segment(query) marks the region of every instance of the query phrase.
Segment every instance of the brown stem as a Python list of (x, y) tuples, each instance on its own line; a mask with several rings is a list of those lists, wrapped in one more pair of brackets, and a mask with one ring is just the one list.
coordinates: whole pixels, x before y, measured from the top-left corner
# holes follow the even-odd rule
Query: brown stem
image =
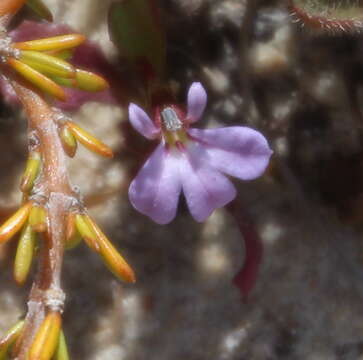
[(13, 81), (12, 84), (27, 113), (30, 137), (35, 138), (42, 157), (42, 174), (32, 195), (41, 202), (48, 209), (48, 230), (43, 237), (39, 254), (38, 271), (32, 287), (28, 304), (28, 310), (23, 335), (16, 345), (13, 357), (14, 359), (23, 360), (27, 359), (27, 353), (34, 337), (48, 309), (62, 311), (64, 295), (60, 285), (66, 225), (66, 216), (75, 201), (75, 197), (67, 175), (66, 158), (58, 134), (54, 111), (37, 91), (30, 89), (20, 81)]

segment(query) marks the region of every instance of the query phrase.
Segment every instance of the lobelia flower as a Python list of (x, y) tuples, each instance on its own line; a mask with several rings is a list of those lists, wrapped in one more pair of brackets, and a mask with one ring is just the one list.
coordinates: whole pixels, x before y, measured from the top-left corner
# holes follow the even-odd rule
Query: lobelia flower
[(190, 125), (199, 120), (205, 108), (207, 100), (206, 91), (200, 83), (193, 83), (189, 89), (187, 99), (187, 114), (183, 113), (180, 108), (174, 105), (165, 105), (157, 111), (154, 123), (150, 118), (140, 107), (134, 104), (129, 105), (129, 117), (132, 127), (148, 139), (160, 139), (160, 143), (143, 166), (131, 184), (129, 190), (129, 197), (132, 204), (138, 211), (148, 216), (157, 223), (166, 224), (173, 220), (176, 214), (179, 197), (182, 189), (190, 211), (196, 221), (202, 222), (217, 208), (224, 206), (236, 197), (236, 188), (224, 174), (230, 175), (243, 180), (251, 180), (260, 176), (267, 167), (272, 152), (264, 136), (258, 132), (248, 127), (236, 126), (212, 129), (204, 129), (190, 128)]

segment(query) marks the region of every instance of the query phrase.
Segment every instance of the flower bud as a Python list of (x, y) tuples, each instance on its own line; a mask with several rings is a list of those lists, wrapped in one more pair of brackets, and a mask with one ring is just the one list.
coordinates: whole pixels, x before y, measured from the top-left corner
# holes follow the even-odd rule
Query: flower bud
[(14, 236), (22, 227), (28, 218), (32, 206), (32, 202), (27, 202), (10, 217), (0, 228), (0, 244), (4, 243)]
[(76, 227), (81, 236), (89, 247), (96, 252), (99, 252), (100, 248), (97, 242), (97, 236), (85, 218), (85, 215), (77, 214), (75, 216), (75, 221)]
[(99, 246), (99, 252), (102, 257), (104, 262), (111, 272), (118, 278), (124, 281), (132, 283), (136, 281), (135, 275), (132, 269), (121, 255), (107, 238), (97, 225), (88, 215), (84, 215), (86, 222), (97, 236), (97, 242)]
[(30, 153), (27, 161), (25, 170), (21, 181), (20, 188), (22, 192), (29, 192), (32, 188), (37, 177), (38, 176), (41, 164), (41, 156), (39, 151), (31, 151)]
[(69, 63), (59, 58), (42, 52), (26, 50), (22, 50), (20, 54), (19, 60), (24, 63), (30, 66), (34, 69), (44, 74), (49, 75), (67, 78), (74, 78), (76, 75), (75, 68)]
[(81, 235), (77, 229), (76, 225), (75, 218), (76, 217), (74, 213), (70, 213), (68, 216), (67, 220), (66, 229), (66, 236), (65, 249), (69, 250), (72, 249), (78, 245), (82, 239)]
[(68, 125), (66, 124), (62, 126), (61, 126), (59, 134), (60, 134), (60, 137), (63, 149), (68, 156), (72, 158), (74, 157), (77, 150), (77, 143), (76, 139), (73, 134), (70, 130)]
[(21, 50), (47, 51), (60, 50), (70, 49), (76, 47), (85, 41), (85, 36), (78, 34), (68, 34), (64, 35), (46, 38), (34, 40), (23, 42), (18, 42), (13, 44), (14, 47)]
[(80, 127), (74, 123), (69, 121), (66, 124), (69, 126), (70, 130), (79, 142), (86, 147), (91, 151), (105, 157), (113, 157), (113, 153), (111, 149), (105, 144)]
[(52, 96), (61, 101), (66, 101), (66, 95), (63, 89), (53, 81), (28, 65), (20, 61), (13, 58), (8, 58), (7, 63), (17, 72), (32, 84), (40, 89), (46, 93)]
[(69, 360), (69, 355), (66, 340), (63, 331), (60, 332), (59, 340), (56, 352), (54, 356), (54, 360)]
[(47, 212), (45, 208), (41, 206), (35, 205), (31, 208), (31, 210), (29, 216), (29, 223), (34, 231), (39, 232), (43, 232), (47, 230)]
[(14, 267), (14, 279), (18, 285), (23, 285), (26, 280), (30, 270), (34, 254), (36, 238), (36, 235), (29, 222), (23, 229), (21, 234), (19, 238), (18, 245), (15, 258)]
[(78, 89), (90, 92), (95, 92), (102, 91), (108, 88), (109, 86), (106, 80), (100, 76), (88, 71), (77, 69), (76, 71), (76, 75), (77, 87)]
[(62, 321), (60, 313), (52, 311), (48, 313), (39, 328), (36, 334), (33, 342), (30, 348), (28, 356), (28, 360), (51, 360), (56, 351), (59, 340), (59, 337), (61, 329), (61, 325)]

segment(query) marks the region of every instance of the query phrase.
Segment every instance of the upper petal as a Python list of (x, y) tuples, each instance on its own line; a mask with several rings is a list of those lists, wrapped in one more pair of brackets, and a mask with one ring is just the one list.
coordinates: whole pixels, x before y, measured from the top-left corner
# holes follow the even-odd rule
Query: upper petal
[(179, 159), (173, 154), (166, 150), (164, 145), (160, 144), (143, 166), (131, 184), (129, 190), (129, 198), (132, 204), (137, 210), (146, 215), (159, 224), (167, 224), (175, 217), (181, 188), (181, 184), (179, 172)]
[(188, 145), (187, 150), (180, 159), (180, 171), (183, 189), (189, 209), (192, 215), (197, 221), (202, 222), (217, 208), (222, 207), (234, 199), (236, 195), (236, 191), (232, 183), (222, 174), (218, 171), (212, 168), (204, 161), (203, 156), (199, 149), (200, 145), (196, 143)]
[(250, 180), (259, 177), (265, 170), (268, 164), (272, 152), (264, 136), (259, 132), (247, 127), (241, 127), (237, 126), (222, 128), (200, 130), (202, 129), (189, 129), (188, 132), (192, 137), (203, 145), (209, 164), (220, 171), (244, 180)]
[(161, 131), (154, 124), (150, 118), (142, 108), (135, 104), (131, 103), (129, 106), (129, 119), (131, 124), (133, 128), (145, 137), (149, 139), (155, 139)]
[(187, 120), (190, 124), (196, 122), (200, 118), (203, 113), (206, 106), (207, 100), (207, 94), (202, 84), (198, 82), (193, 82), (188, 91), (187, 100)]

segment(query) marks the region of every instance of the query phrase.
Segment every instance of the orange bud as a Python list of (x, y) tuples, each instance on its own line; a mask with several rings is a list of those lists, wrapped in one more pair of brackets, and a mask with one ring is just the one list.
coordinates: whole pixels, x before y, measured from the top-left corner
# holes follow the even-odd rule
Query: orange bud
[(30, 210), (32, 206), (32, 202), (27, 202), (6, 221), (0, 228), (0, 244), (4, 243), (14, 236), (22, 227), (27, 219), (29, 215)]
[(89, 133), (74, 123), (69, 121), (68, 120), (67, 124), (73, 134), (79, 142), (90, 150), (102, 156), (111, 158), (112, 156), (113, 158), (113, 153), (110, 147), (109, 147)]
[(84, 215), (85, 219), (97, 236), (97, 242), (100, 248), (100, 253), (106, 265), (115, 276), (122, 280), (127, 282), (134, 283), (136, 279), (135, 275), (132, 269), (121, 255), (107, 238), (94, 221), (88, 215)]
[(39, 328), (36, 334), (33, 342), (29, 351), (28, 360), (50, 360), (54, 354), (58, 344), (62, 321), (60, 313), (52, 311), (48, 313)]
[(63, 89), (53, 81), (47, 77), (26, 64), (20, 61), (13, 58), (8, 58), (7, 62), (10, 66), (27, 80), (31, 83), (45, 92), (51, 95), (59, 100), (64, 101), (66, 100), (66, 95)]
[(0, 17), (2, 16), (9, 15), (13, 14), (22, 7), (26, 0), (1, 0), (0, 3)]

